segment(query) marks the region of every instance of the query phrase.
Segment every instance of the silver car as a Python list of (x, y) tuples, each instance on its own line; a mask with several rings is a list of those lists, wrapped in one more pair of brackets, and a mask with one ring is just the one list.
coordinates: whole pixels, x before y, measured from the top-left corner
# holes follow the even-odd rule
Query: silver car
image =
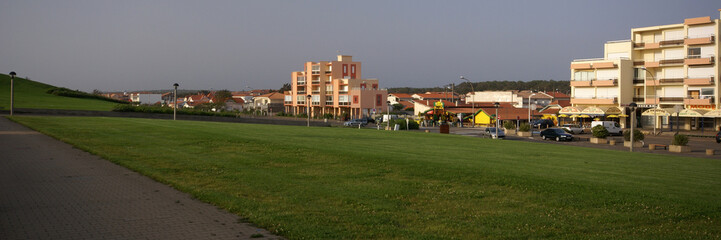
[(496, 128), (494, 127), (489, 127), (485, 129), (485, 135), (489, 136), (494, 139), (500, 138), (504, 138), (505, 137), (505, 133), (503, 129), (499, 128), (497, 130), (497, 136), (496, 133)]
[(571, 124), (565, 124), (561, 126), (561, 128), (571, 133), (571, 134), (575, 134), (584, 133), (583, 127), (582, 129), (579, 125)]

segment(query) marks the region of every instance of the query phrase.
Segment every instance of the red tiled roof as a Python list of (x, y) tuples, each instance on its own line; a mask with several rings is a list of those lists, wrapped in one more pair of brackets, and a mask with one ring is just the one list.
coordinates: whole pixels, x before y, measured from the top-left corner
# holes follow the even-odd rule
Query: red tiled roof
[(388, 95), (392, 95), (398, 98), (404, 99), (403, 98), (411, 99), (412, 97), (412, 95), (411, 94), (401, 93), (391, 93)]
[(559, 92), (546, 92), (546, 94), (547, 94), (554, 98), (570, 98), (570, 96), (566, 94)]
[[(415, 94), (424, 99), (449, 99), (454, 97), (454, 95), (450, 93), (417, 93), (419, 94)], [(456, 96), (455, 96), (456, 98), (458, 97)]]
[(571, 106), (570, 101), (571, 100), (557, 100), (550, 103), (551, 104), (556, 104), (562, 107), (564, 107)]
[(271, 92), (273, 93), (270, 93), (258, 96), (259, 97), (266, 97), (272, 99), (283, 99), (285, 98), (284, 94), (276, 92)]

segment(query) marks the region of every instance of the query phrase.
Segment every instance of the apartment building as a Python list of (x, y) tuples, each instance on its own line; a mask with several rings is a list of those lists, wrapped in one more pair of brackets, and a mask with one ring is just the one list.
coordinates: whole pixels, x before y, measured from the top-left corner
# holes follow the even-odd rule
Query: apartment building
[[(719, 32), (720, 20), (709, 17), (687, 18), (682, 23), (631, 29), (631, 40), (607, 42), (604, 46), (604, 57), (597, 59), (578, 59), (571, 62), (571, 107), (562, 109), (559, 114), (587, 114), (593, 117), (619, 117), (621, 124), (625, 126), (629, 124), (630, 111), (627, 107), (632, 101), (638, 105), (637, 114), (643, 128), (676, 128), (679, 124), (681, 129), (692, 130), (704, 129), (709, 130), (716, 129), (721, 123), (721, 110), (719, 110), (719, 66), (715, 58), (719, 53), (719, 42), (715, 39)], [(676, 118), (679, 115), (678, 125)]]
[(379, 79), (363, 79), (361, 73), (361, 62), (353, 61), (352, 56), (338, 55), (336, 61), (305, 62), (303, 71), (292, 72), (291, 77), (292, 89), (285, 94), (284, 104), (286, 112), (295, 114), (308, 113), (313, 117), (328, 114), (336, 116), (346, 116), (353, 118), (368, 116), (382, 111), (387, 108), (387, 90), (379, 88)]

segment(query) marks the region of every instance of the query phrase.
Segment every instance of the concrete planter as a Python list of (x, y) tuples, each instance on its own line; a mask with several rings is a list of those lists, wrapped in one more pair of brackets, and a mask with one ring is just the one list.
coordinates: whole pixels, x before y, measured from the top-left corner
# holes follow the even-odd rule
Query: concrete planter
[(505, 129), (506, 136), (507, 135), (511, 135), (516, 134), (516, 130), (514, 129)]
[[(638, 148), (639, 148), (643, 147), (643, 143), (641, 142), (634, 142), (634, 143), (633, 147)], [(629, 147), (631, 146), (631, 142), (629, 141), (624, 141), (624, 147)]]
[(517, 135), (521, 137), (531, 137), (531, 132), (517, 132)]
[(672, 152), (680, 153), (691, 152), (691, 150), (690, 146), (671, 145), (669, 145), (669, 146), (669, 151)]
[(616, 145), (616, 140), (610, 140), (608, 141), (609, 145)]
[(607, 143), (607, 139), (603, 138), (596, 138), (594, 137), (590, 138), (590, 140), (591, 143), (600, 144), (605, 144)]

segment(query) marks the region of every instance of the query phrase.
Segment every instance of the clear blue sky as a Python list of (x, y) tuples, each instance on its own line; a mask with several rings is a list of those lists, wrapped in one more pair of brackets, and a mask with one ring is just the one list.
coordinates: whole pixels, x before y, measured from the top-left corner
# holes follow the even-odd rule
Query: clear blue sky
[(709, 16), (718, 20), (721, 1), (583, 1), (419, 1), (277, 1), (269, 0), (249, 1), (117, 0), (57, 1), (11, 0), (0, 2), (0, 68), (3, 73), (14, 71), (21, 76), (55, 85), (87, 91), (95, 89), (112, 90), (167, 89), (176, 81), (185, 89), (211, 89), (278, 88), (290, 80), (291, 71), (301, 70), (304, 61), (334, 60), (338, 51), (363, 63), (363, 78), (380, 78), (381, 87), (431, 87), (460, 82), (459, 74), (475, 81), (506, 80), (569, 79), (569, 61), (579, 58), (602, 57), (604, 41), (630, 39), (630, 28), (680, 23), (686, 18)]

